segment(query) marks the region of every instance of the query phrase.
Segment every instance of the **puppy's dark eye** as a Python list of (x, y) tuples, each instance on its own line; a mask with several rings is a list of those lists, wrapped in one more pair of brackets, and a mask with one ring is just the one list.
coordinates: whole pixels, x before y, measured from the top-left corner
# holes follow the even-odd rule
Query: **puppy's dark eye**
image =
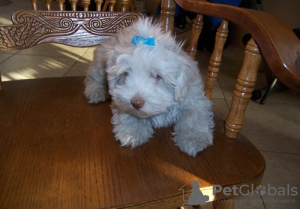
[(128, 72), (125, 72), (121, 74), (117, 79), (117, 84), (119, 85), (123, 85), (125, 82), (126, 77), (128, 76)]
[(158, 81), (162, 78), (161, 77), (160, 75), (155, 75), (151, 74), (150, 77), (156, 79), (154, 80)]
[(162, 78), (160, 77), (162, 76), (156, 75), (155, 79), (158, 81)]

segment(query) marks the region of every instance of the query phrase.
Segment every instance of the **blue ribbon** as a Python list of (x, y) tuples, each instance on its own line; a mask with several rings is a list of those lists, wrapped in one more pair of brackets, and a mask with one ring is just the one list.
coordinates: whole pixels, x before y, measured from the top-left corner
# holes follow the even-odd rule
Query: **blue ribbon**
[(155, 39), (153, 38), (145, 38), (138, 36), (134, 36), (131, 41), (132, 44), (136, 45), (140, 43), (144, 45), (155, 46)]

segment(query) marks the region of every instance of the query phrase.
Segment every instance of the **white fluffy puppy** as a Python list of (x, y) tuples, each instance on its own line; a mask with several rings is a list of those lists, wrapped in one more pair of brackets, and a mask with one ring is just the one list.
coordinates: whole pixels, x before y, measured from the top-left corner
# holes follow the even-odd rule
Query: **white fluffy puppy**
[(115, 138), (120, 141), (123, 146), (131, 146), (132, 148), (147, 142), (152, 136), (154, 132), (153, 128), (165, 127), (174, 124), (174, 141), (180, 148), (184, 152), (193, 156), (213, 143), (213, 137), (212, 133), (214, 124), (210, 101), (205, 96), (201, 79), (197, 63), (190, 58), (188, 54), (183, 51), (182, 44), (178, 44), (172, 36), (168, 33), (163, 32), (159, 24), (152, 24), (152, 19), (141, 18), (133, 25), (121, 30), (118, 34), (96, 48), (93, 61), (90, 65), (85, 82), (85, 89), (84, 93), (90, 103), (97, 103), (103, 101), (107, 98), (107, 85), (113, 101), (112, 109), (113, 115), (112, 122), (114, 126), (114, 130)]

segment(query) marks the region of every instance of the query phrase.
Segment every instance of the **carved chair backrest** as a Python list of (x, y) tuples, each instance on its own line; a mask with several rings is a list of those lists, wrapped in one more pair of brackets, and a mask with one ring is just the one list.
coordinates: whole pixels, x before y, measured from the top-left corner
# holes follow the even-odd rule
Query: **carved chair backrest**
[(34, 10), (42, 9), (46, 8), (48, 11), (52, 10), (52, 2), (58, 4), (59, 11), (69, 10), (74, 11), (80, 10), (89, 11), (89, 10), (94, 11), (107, 11), (111, 12), (115, 11), (118, 6), (118, 10), (123, 12), (128, 11), (135, 11), (135, 9), (132, 0), (79, 0), (55, 0), (57, 1), (47, 0), (46, 0), (40, 3), (44, 4), (41, 8), (38, 4), (38, 0), (31, 0), (31, 3)]
[(72, 46), (77, 46), (81, 47), (94, 46), (101, 43), (117, 32), (120, 28), (128, 26), (134, 22), (140, 17), (143, 16), (139, 13), (133, 12), (99, 12), (89, 11), (90, 12), (79, 11), (70, 12), (62, 11), (18, 10), (13, 13), (12, 18), (13, 25), (1, 26), (0, 31), (0, 50), (13, 50), (29, 48), (42, 43), (59, 43)]

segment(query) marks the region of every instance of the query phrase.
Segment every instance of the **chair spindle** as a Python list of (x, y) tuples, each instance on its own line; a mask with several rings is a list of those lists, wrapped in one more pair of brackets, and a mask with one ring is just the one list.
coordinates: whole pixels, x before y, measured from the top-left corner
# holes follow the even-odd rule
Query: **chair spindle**
[(103, 2), (103, 0), (95, 0), (96, 5), (96, 9), (97, 11), (101, 11), (101, 7)]
[(189, 44), (187, 50), (187, 51), (193, 59), (194, 59), (197, 52), (197, 45), (199, 37), (203, 27), (203, 15), (199, 15), (199, 13), (193, 22), (192, 30), (191, 35), (191, 39), (190, 37)]
[[(116, 0), (92, 0), (95, 2), (96, 6), (96, 11), (106, 11), (113, 12), (116, 2)], [(68, 1), (70, 2), (72, 11), (76, 11), (77, 9), (77, 3), (80, 2), (84, 9), (84, 11), (89, 11), (89, 7), (91, 3), (91, 0), (80, 0), (82, 1), (76, 0), (67, 0)], [(120, 6), (121, 4), (120, 11), (125, 12), (129, 11), (129, 7), (131, 10), (131, 11), (135, 11), (134, 5), (133, 5), (132, 1), (128, 0), (120, 0)], [(66, 0), (60, 0), (56, 0), (58, 3), (60, 12), (65, 10), (65, 4)], [(52, 0), (44, 0), (45, 6), (46, 4), (46, 8), (49, 12), (51, 9), (51, 4)], [(37, 10), (38, 8), (37, 4), (37, 0), (31, 0), (31, 2), (33, 10)], [(102, 7), (102, 3), (105, 2), (103, 8)]]
[(89, 6), (91, 2), (91, 0), (82, 0), (81, 2), (84, 9), (84, 11), (89, 11)]
[(57, 1), (59, 5), (59, 9), (60, 11), (64, 11), (65, 10), (64, 7), (65, 0), (57, 0)]
[(206, 96), (210, 99), (211, 99), (212, 93), (213, 88), (218, 75), (218, 74), (222, 59), (223, 48), (228, 36), (228, 21), (224, 20), (222, 20), (221, 24), (218, 29), (216, 35), (215, 40), (215, 44), (213, 52), (210, 58), (207, 75), (206, 76), (206, 81), (205, 88)]
[(76, 11), (76, 7), (78, 2), (78, 0), (69, 0), (71, 4), (71, 7), (72, 11)]
[(245, 55), (242, 67), (237, 79), (234, 92), (233, 90), (233, 96), (230, 110), (225, 123), (225, 136), (232, 138), (236, 138), (242, 127), (244, 117), (246, 109), (250, 100), (256, 82), (257, 76), (258, 67), (260, 63), (261, 59), (261, 55), (257, 45), (253, 39), (251, 39), (246, 46)]
[(175, 2), (172, 0), (162, 0), (161, 3), (161, 8), (160, 21), (162, 22), (162, 26), (165, 31), (168, 31), (173, 32), (174, 26), (174, 20)]
[(108, 7), (108, 11), (110, 12), (113, 12), (114, 11), (114, 7), (116, 3), (116, 0), (106, 0), (103, 8), (103, 11), (106, 11)]
[(108, 0), (109, 2), (109, 12), (113, 12), (114, 11), (115, 3), (116, 5), (116, 0)]
[(128, 11), (129, 4), (129, 0), (122, 0), (120, 1), (121, 7), (121, 12), (125, 12)]
[(52, 0), (45, 0), (46, 8), (49, 12), (51, 9), (51, 4)]
[(132, 0), (129, 0), (129, 7), (131, 11), (136, 11), (134, 4), (133, 4)]
[(32, 3), (33, 10), (37, 10), (37, 0), (31, 0), (31, 5)]

